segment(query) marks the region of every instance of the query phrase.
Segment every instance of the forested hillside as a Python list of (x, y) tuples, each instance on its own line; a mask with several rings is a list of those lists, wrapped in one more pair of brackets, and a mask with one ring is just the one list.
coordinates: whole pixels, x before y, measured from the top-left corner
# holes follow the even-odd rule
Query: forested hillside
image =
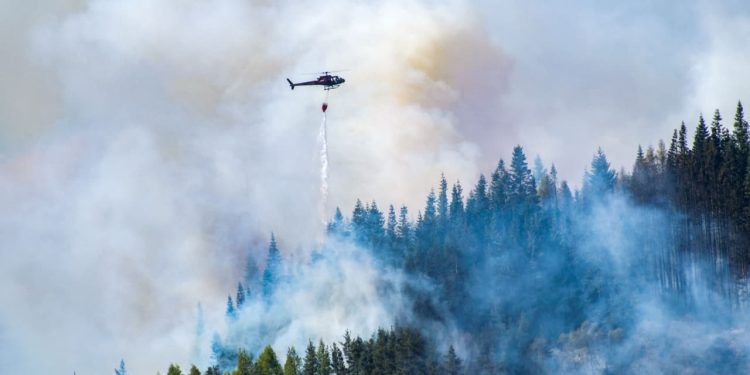
[[(190, 374), (396, 374), (596, 373), (692, 373), (715, 372), (740, 373), (749, 371), (746, 324), (750, 254), (750, 141), (741, 103), (732, 121), (726, 124), (717, 110), (708, 124), (701, 115), (691, 137), (684, 122), (667, 143), (659, 141), (656, 147), (638, 147), (632, 170), (614, 171), (602, 149), (596, 152), (578, 190), (574, 191), (566, 181), (559, 181), (554, 165), (545, 166), (539, 161), (530, 164), (521, 146), (515, 147), (509, 161), (500, 160), (494, 171), (469, 186), (442, 178), (421, 209), (357, 202), (349, 218), (338, 209), (328, 226), (328, 239), (354, 244), (374, 257), (382, 269), (400, 270), (411, 280), (402, 291), (409, 310), (394, 317), (395, 325), (362, 337), (343, 336), (342, 341), (326, 343), (313, 336), (304, 354), (290, 347), (285, 361), (278, 359), (269, 345), (282, 328), (252, 327), (252, 340), (238, 317), (251, 301), (267, 301), (286, 280), (283, 264), (286, 260), (272, 237), (264, 271), (261, 276), (251, 260), (246, 276), (227, 300), (228, 334), (212, 338), (213, 365), (205, 371), (191, 370)], [(323, 244), (308, 262), (314, 263), (335, 245)], [(167, 374), (181, 373), (174, 365)]]

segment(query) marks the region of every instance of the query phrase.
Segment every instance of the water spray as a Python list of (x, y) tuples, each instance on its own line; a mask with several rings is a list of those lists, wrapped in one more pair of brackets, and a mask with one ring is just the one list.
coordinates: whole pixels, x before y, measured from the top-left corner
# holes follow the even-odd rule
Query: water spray
[(326, 98), (321, 107), (323, 114), (318, 136), (318, 141), (320, 145), (320, 152), (321, 170), (320, 175), (321, 181), (321, 185), (320, 189), (321, 193), (321, 219), (324, 225), (326, 224), (326, 213), (328, 193), (328, 158), (327, 135), (327, 118), (326, 111), (328, 107), (327, 101), (328, 95), (328, 90), (326, 90)]

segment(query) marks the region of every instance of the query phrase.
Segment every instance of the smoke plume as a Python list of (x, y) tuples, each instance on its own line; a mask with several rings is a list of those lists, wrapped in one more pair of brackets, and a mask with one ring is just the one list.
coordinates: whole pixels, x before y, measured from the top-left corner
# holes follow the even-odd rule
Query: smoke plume
[[(15, 350), (0, 354), (0, 372), (47, 373), (58, 372), (105, 373), (123, 358), (133, 373), (151, 373), (163, 368), (167, 359), (187, 364), (193, 345), (196, 302), (219, 307), (242, 272), (246, 257), (262, 259), (268, 234), (275, 231), (285, 255), (303, 258), (319, 233), (320, 169), (314, 124), (322, 92), (316, 89), (290, 91), (283, 79), (321, 70), (349, 68), (346, 85), (331, 94), (329, 113), (330, 193), (327, 208), (350, 207), (357, 197), (416, 204), (432, 179), (442, 171), (465, 180), (477, 174), (478, 149), (459, 134), (451, 107), (462, 97), (459, 85), (466, 77), (445, 78), (466, 58), (506, 65), (503, 55), (490, 44), (481, 23), (462, 0), (437, 5), (429, 1), (344, 2), (318, 1), (269, 3), (262, 1), (113, 1), (91, 0), (30, 19), (20, 49), (30, 65), (21, 71), (43, 71), (47, 79), (41, 85), (27, 87), (35, 105), (28, 108), (39, 116), (15, 116), (2, 123), (3, 144), (22, 140), (4, 149), (0, 166), (0, 232), (2, 236), (0, 275), (0, 344)], [(221, 311), (206, 308), (206, 324), (216, 326), (222, 321)]]

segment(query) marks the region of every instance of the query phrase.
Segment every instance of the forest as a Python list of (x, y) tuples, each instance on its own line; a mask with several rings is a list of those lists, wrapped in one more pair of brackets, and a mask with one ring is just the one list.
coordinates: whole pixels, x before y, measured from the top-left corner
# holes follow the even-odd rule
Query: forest
[[(210, 366), (202, 370), (194, 366), (187, 371), (172, 363), (166, 374), (282, 374), (286, 375), (401, 374), (613, 373), (745, 373), (750, 371), (745, 331), (750, 257), (750, 143), (742, 103), (738, 103), (734, 119), (726, 124), (717, 109), (708, 123), (701, 114), (691, 137), (684, 122), (673, 132), (670, 141), (636, 149), (632, 170), (614, 170), (602, 149), (597, 150), (580, 186), (575, 190), (565, 181), (559, 181), (554, 165), (546, 166), (538, 159), (531, 163), (520, 145), (514, 148), (509, 163), (501, 159), (494, 170), (469, 187), (441, 176), (436, 190), (430, 191), (415, 218), (410, 208), (358, 202), (347, 217), (338, 208), (327, 226), (328, 239), (353, 244), (372, 255), (382, 269), (395, 269), (409, 276), (403, 294), (409, 313), (397, 312), (393, 325), (359, 338), (342, 331), (340, 341), (327, 343), (313, 336), (303, 354), (290, 346), (283, 361), (270, 345), (279, 329), (260, 327), (246, 334), (247, 325), (236, 323), (250, 301), (268, 301), (287, 280), (282, 253), (272, 235), (263, 272), (249, 259), (246, 276), (226, 300), (227, 334), (213, 334)], [(315, 263), (333, 243), (320, 246), (308, 262)], [(115, 373), (126, 374), (124, 362)]]

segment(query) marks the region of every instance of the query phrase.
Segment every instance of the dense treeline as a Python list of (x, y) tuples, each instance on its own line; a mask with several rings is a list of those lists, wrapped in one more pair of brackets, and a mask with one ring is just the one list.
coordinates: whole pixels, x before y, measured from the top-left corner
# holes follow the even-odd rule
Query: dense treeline
[[(209, 367), (202, 373), (195, 365), (185, 374), (194, 375), (217, 375), (221, 374), (240, 375), (417, 375), (455, 375), (464, 374), (461, 360), (451, 346), (445, 355), (440, 356), (418, 330), (407, 328), (397, 328), (389, 330), (378, 330), (369, 340), (360, 337), (352, 338), (347, 331), (341, 342), (328, 345), (321, 340), (317, 345), (310, 341), (303, 355), (298, 354), (294, 347), (289, 348), (283, 366), (270, 346), (265, 347), (256, 360), (253, 355), (241, 348), (235, 353), (233, 362), (222, 367), (218, 364)], [(178, 364), (171, 364), (166, 375), (183, 375)], [(119, 368), (115, 370), (116, 375), (126, 375), (125, 365), (122, 361)]]
[(674, 131), (668, 150), (662, 141), (656, 150), (650, 147), (645, 152), (639, 147), (632, 174), (622, 174), (621, 183), (638, 203), (660, 206), (685, 215), (671, 223), (672, 243), (660, 260), (659, 277), (665, 287), (682, 290), (687, 282), (681, 271), (685, 265), (698, 261), (711, 265), (708, 276), (713, 280), (714, 287), (724, 296), (733, 298), (737, 304), (745, 302), (738, 299), (746, 292), (750, 249), (747, 235), (750, 231), (750, 189), (748, 125), (742, 104), (738, 103), (731, 130), (724, 126), (719, 111), (715, 111), (709, 126), (701, 115), (690, 147), (685, 123)]
[[(383, 264), (432, 281), (431, 291), (409, 290), (418, 321), (413, 329), (381, 330), (368, 340), (346, 338), (340, 345), (310, 344), (303, 361), (291, 349), (283, 374), (378, 374), (459, 373), (461, 366), (452, 346), (445, 360), (432, 348), (420, 322), (452, 322), (472, 343), (463, 351), (472, 353), (463, 366), (467, 374), (542, 372), (561, 368), (562, 364), (549, 360), (549, 353), (557, 353), (584, 327), (596, 326), (613, 346), (628, 339), (637, 318), (633, 302), (639, 293), (654, 293), (686, 313), (695, 302), (697, 289), (710, 291), (711, 299), (737, 309), (746, 303), (748, 267), (750, 260), (750, 142), (742, 105), (738, 104), (731, 130), (723, 124), (718, 110), (708, 126), (701, 115), (691, 142), (684, 124), (675, 130), (668, 148), (663, 141), (645, 151), (639, 145), (632, 171), (614, 172), (601, 149), (596, 152), (579, 191), (573, 191), (566, 181), (559, 181), (554, 165), (546, 169), (538, 159), (532, 169), (521, 146), (515, 147), (509, 164), (501, 159), (488, 179), (482, 174), (467, 195), (460, 181), (450, 186), (443, 176), (436, 191), (429, 192), (425, 206), (412, 221), (408, 207), (380, 209), (376, 202), (357, 202), (349, 219), (338, 210), (328, 226), (328, 234), (367, 247)], [(268, 298), (280, 278), (281, 255), (272, 237), (263, 276), (251, 260), (234, 299), (228, 296), (227, 315), (231, 322), (248, 298)], [(213, 352), (217, 367), (206, 375), (234, 369), (237, 374), (281, 374), (282, 367), (270, 360), (267, 347), (254, 363), (250, 355), (214, 337)], [(609, 357), (608, 371), (633, 372), (633, 356), (641, 355), (636, 347), (626, 361)], [(613, 238), (613, 226), (630, 236)]]

